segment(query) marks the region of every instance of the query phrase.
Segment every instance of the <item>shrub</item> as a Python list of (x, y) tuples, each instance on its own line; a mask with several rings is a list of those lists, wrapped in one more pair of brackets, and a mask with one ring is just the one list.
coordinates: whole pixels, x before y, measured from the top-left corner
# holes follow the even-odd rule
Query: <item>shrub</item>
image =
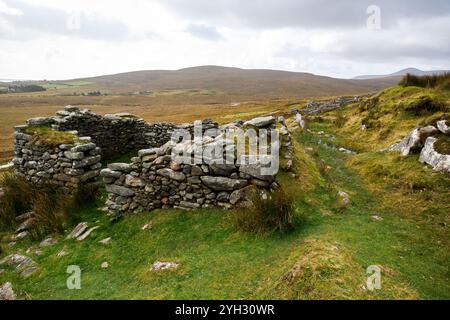
[(295, 210), (293, 198), (287, 194), (283, 188), (279, 187), (273, 193), (268, 193), (266, 197), (260, 195), (259, 192), (254, 192), (251, 197), (252, 203), (250, 207), (236, 210), (233, 216), (233, 224), (237, 230), (249, 233), (258, 234), (263, 234), (277, 232), (285, 232), (291, 230), (294, 226), (294, 214)]
[(13, 227), (16, 223), (16, 217), (27, 212), (34, 211), (34, 217), (29, 230), (31, 235), (35, 238), (39, 238), (49, 233), (58, 232), (63, 232), (65, 222), (78, 210), (84, 206), (93, 202), (99, 194), (98, 188), (91, 186), (83, 186), (76, 190), (73, 194), (69, 194), (63, 190), (60, 186), (53, 184), (32, 184), (24, 178), (8, 173), (3, 178), (0, 184), (4, 191), (4, 195), (1, 200), (0, 213), (0, 226), (4, 229)]
[(449, 87), (450, 79), (450, 72), (445, 73), (426, 76), (417, 76), (410, 74), (405, 75), (398, 85), (407, 86), (413, 86), (427, 88), (433, 88), (446, 89)]
[(338, 114), (334, 120), (333, 121), (334, 125), (338, 128), (342, 128), (344, 126), (348, 119), (343, 115), (340, 113), (338, 113)]
[(0, 212), (0, 226), (3, 227), (13, 225), (17, 216), (31, 210), (32, 206), (31, 202), (29, 198), (34, 197), (33, 193), (34, 191), (30, 183), (21, 177), (18, 177), (11, 173), (7, 173), (2, 176), (0, 184), (4, 192), (4, 194), (1, 199)]

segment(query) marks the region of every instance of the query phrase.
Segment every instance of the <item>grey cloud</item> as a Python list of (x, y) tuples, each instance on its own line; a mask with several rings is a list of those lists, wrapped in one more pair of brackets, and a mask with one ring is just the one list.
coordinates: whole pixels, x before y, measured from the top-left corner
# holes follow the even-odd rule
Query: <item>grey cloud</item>
[(342, 0), (338, 1), (326, 0), (218, 0), (211, 1), (207, 0), (165, 0), (160, 3), (186, 18), (201, 19), (210, 23), (231, 26), (243, 26), (261, 28), (272, 28), (295, 27), (312, 28), (365, 27), (367, 18), (366, 8), (371, 5), (377, 5), (381, 8), (382, 18), (382, 26), (386, 28), (395, 26), (398, 21), (405, 18), (423, 19), (445, 15), (450, 13), (450, 0), (430, 0), (426, 1), (420, 0), (399, 1), (381, 0)]
[(211, 41), (223, 40), (223, 37), (215, 27), (210, 26), (202, 24), (191, 24), (187, 27), (186, 31), (198, 38), (205, 39)]
[[(128, 27), (121, 22), (97, 15), (86, 14), (82, 12), (67, 12), (62, 10), (35, 5), (31, 5), (20, 1), (10, 1), (5, 1), (11, 7), (18, 9), (24, 13), (21, 15), (0, 15), (5, 20), (14, 28), (15, 35), (23, 39), (36, 37), (41, 33), (45, 33), (72, 36), (77, 36), (82, 38), (93, 39), (118, 40), (125, 38), (128, 34)], [(0, 31), (0, 37), (9, 38), (9, 37)]]

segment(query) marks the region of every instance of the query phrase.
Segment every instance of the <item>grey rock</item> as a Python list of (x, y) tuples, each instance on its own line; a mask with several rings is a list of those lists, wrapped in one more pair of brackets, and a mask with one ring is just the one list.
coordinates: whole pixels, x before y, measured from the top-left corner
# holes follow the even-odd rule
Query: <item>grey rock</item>
[(50, 237), (51, 238), (48, 238), (44, 240), (40, 243), (40, 247), (45, 247), (52, 246), (58, 243), (59, 242), (55, 239)]
[(108, 164), (108, 168), (113, 171), (126, 172), (130, 172), (134, 169), (133, 168), (131, 164), (123, 163), (110, 163), (112, 164)]
[(267, 127), (271, 125), (275, 124), (276, 120), (275, 117), (271, 116), (267, 116), (265, 117), (258, 117), (248, 121), (244, 122), (244, 126), (252, 126), (260, 128)]
[(240, 180), (232, 179), (224, 177), (204, 176), (203, 175), (200, 179), (206, 186), (214, 190), (219, 191), (230, 191), (242, 188), (246, 186), (247, 184), (247, 180)]
[(256, 192), (256, 188), (252, 185), (246, 187), (232, 192), (229, 199), (230, 203), (234, 205), (241, 201), (246, 200), (248, 200), (251, 196), (253, 192)]
[(79, 237), (88, 227), (88, 226), (87, 222), (80, 222), (67, 237), (67, 239), (71, 239)]
[(16, 295), (13, 290), (12, 284), (9, 282), (7, 282), (0, 286), (0, 300), (16, 300)]
[(108, 168), (106, 169), (102, 169), (100, 172), (100, 176), (105, 177), (116, 178), (116, 179), (120, 177), (122, 174), (122, 173), (118, 171), (114, 171)]
[(89, 237), (92, 232), (101, 227), (97, 226), (94, 226), (96, 227), (93, 227), (88, 230), (81, 235), (76, 238), (77, 241), (81, 241), (87, 239), (85, 238)]
[(141, 187), (145, 186), (145, 184), (142, 179), (135, 177), (131, 175), (126, 175), (125, 180), (125, 184), (132, 187)]
[(439, 131), (445, 134), (450, 135), (450, 125), (449, 127), (446, 123), (448, 122), (446, 120), (442, 120), (437, 122), (437, 127)]
[(263, 175), (262, 172), (262, 166), (257, 164), (252, 164), (250, 165), (244, 165), (240, 166), (239, 170), (240, 172), (261, 180), (272, 182), (276, 179), (273, 175)]
[(97, 147), (94, 143), (87, 143), (83, 144), (77, 145), (69, 150), (73, 153), (86, 152), (93, 150)]
[(161, 169), (157, 170), (157, 174), (180, 182), (186, 180), (186, 177), (184, 173), (171, 170), (172, 169), (165, 168), (163, 169)]
[(155, 261), (157, 262), (153, 263), (151, 270), (154, 271), (162, 270), (175, 269), (178, 267), (178, 264), (173, 262), (165, 262)]
[(404, 156), (408, 156), (412, 151), (420, 150), (423, 146), (426, 140), (429, 136), (438, 132), (438, 130), (433, 126), (429, 126), (425, 127), (420, 127), (416, 128), (409, 134), (400, 142), (392, 146), (387, 150), (392, 151), (396, 151), (400, 152)]
[(116, 185), (106, 185), (106, 190), (108, 193), (112, 193), (125, 197), (130, 197), (134, 195), (135, 193), (134, 191), (128, 188)]
[(433, 170), (443, 172), (450, 172), (450, 155), (444, 155), (439, 153), (434, 149), (434, 145), (437, 139), (433, 137), (428, 137), (425, 143), (425, 145), (421, 152), (419, 160), (420, 162), (430, 164), (433, 168)]
[(200, 207), (201, 206), (197, 203), (194, 203), (185, 201), (181, 201), (180, 203), (180, 207), (191, 209), (196, 209)]
[(210, 171), (212, 175), (229, 176), (234, 172), (238, 170), (237, 169), (235, 165), (229, 164), (211, 164), (210, 167)]

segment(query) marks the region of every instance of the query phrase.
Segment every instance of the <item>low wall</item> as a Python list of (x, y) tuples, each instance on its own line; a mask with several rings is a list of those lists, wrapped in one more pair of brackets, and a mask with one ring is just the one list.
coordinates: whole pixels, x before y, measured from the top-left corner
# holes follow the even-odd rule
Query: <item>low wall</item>
[(121, 113), (101, 116), (86, 109), (82, 109), (72, 106), (68, 106), (62, 111), (57, 112), (57, 117), (53, 117), (54, 129), (64, 131), (77, 130), (79, 135), (91, 137), (92, 141), (98, 145), (101, 149), (103, 158), (108, 159), (136, 150), (148, 147), (158, 147), (169, 141), (172, 133), (178, 126), (168, 123), (163, 123), (149, 124), (142, 119), (127, 113)]
[[(150, 124), (135, 116), (124, 113), (104, 116), (98, 115), (88, 110), (73, 106), (66, 106), (63, 111), (58, 111), (54, 117), (41, 117), (29, 119), (26, 125), (16, 126), (14, 135), (15, 139), (15, 157), (13, 161), (17, 173), (35, 183), (52, 182), (70, 189), (78, 188), (79, 184), (99, 183), (99, 175), (101, 167), (101, 160), (117, 157), (130, 151), (151, 147), (159, 147), (168, 141), (177, 126), (169, 123), (162, 123)], [(37, 141), (33, 131), (45, 128), (52, 136), (50, 142)], [(73, 134), (73, 139), (67, 143), (58, 143), (58, 132), (64, 132)]]
[(84, 185), (98, 182), (99, 175), (101, 167), (101, 149), (94, 144), (89, 137), (79, 138), (74, 135), (73, 143), (63, 144), (52, 146), (35, 141), (33, 135), (28, 133), (29, 125), (15, 127), (15, 157), (13, 161), (16, 169), (16, 174), (21, 175), (31, 182), (36, 183), (52, 182), (68, 189), (76, 189), (82, 184)]
[[(192, 148), (191, 142), (185, 143), (178, 143), (172, 140), (159, 148), (155, 148), (140, 150), (137, 157), (133, 158), (131, 163), (115, 163), (109, 164), (107, 169), (103, 169), (101, 173), (108, 195), (107, 205), (109, 212), (120, 215), (130, 212), (143, 210), (148, 211), (159, 208), (179, 208), (188, 210), (200, 208), (220, 207), (229, 208), (248, 204), (250, 194), (253, 190), (274, 188), (277, 186), (275, 173), (263, 175), (261, 169), (265, 165), (259, 164), (248, 164), (240, 165), (236, 160), (231, 164), (217, 164), (217, 159), (226, 159), (226, 150), (231, 147), (236, 151), (234, 143), (223, 139), (220, 131), (217, 138), (210, 137), (204, 138), (202, 148), (209, 147), (217, 143), (223, 146), (224, 153), (213, 159), (201, 158), (201, 163), (195, 164), (180, 163), (174, 160), (174, 155), (185, 148)], [(279, 130), (281, 147), (285, 148), (284, 154), (290, 163), (288, 171), (292, 165), (292, 146), (290, 133), (285, 126), (284, 119), (280, 118), (282, 124)], [(267, 117), (262, 121), (255, 121), (250, 124), (261, 124), (266, 127), (275, 128), (275, 117)], [(229, 124), (221, 128), (230, 128), (236, 124)]]

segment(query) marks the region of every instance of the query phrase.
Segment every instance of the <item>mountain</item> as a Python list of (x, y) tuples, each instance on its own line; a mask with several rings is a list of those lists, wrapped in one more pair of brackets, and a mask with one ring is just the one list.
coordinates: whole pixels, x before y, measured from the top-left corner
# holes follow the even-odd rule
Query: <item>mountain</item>
[(427, 75), (440, 74), (447, 72), (449, 72), (449, 70), (439, 70), (425, 71), (415, 68), (406, 68), (391, 74), (383, 75), (366, 75), (358, 76), (352, 79), (359, 80), (377, 79), (384, 78), (397, 77), (401, 77), (409, 73), (410, 74), (418, 76), (423, 76)]
[[(245, 69), (215, 66), (201, 66), (172, 71), (162, 70), (138, 71), (80, 79), (70, 80), (72, 81), (92, 83), (82, 90), (92, 89), (114, 93), (135, 92), (153, 92), (165, 90), (203, 90), (216, 92), (228, 97), (245, 98), (268, 98), (325, 96), (351, 94), (357, 94), (375, 91), (397, 84), (397, 79), (381, 79), (359, 80), (338, 79), (306, 73), (259, 69)], [(67, 92), (73, 89), (68, 87)]]

